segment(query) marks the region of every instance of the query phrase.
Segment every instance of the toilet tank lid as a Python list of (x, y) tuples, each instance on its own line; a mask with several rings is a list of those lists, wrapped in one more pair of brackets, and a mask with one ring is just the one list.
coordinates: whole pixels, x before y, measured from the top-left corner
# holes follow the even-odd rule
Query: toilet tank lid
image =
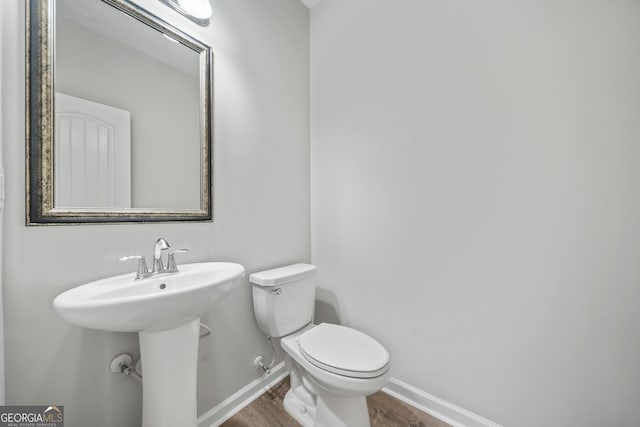
[(276, 286), (291, 282), (312, 276), (314, 275), (317, 267), (314, 265), (303, 263), (300, 263), (291, 265), (259, 272), (254, 273), (250, 275), (249, 280), (251, 283), (262, 286)]

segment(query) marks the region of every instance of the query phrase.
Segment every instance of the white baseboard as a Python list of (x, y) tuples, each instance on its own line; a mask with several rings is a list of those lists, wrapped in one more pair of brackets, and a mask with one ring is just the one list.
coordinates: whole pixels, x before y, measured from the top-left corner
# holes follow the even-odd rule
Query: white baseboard
[(440, 420), (449, 424), (453, 427), (503, 427), (496, 423), (460, 407), (403, 382), (395, 378), (391, 378), (389, 383), (381, 390), (384, 392)]
[(230, 418), (254, 400), (284, 379), (288, 375), (283, 361), (272, 369), (270, 374), (257, 379), (253, 381), (234, 394), (217, 405), (198, 418), (198, 427), (217, 427)]
[[(413, 407), (455, 427), (503, 427), (496, 423), (410, 385), (392, 377), (388, 384), (382, 391)], [(198, 427), (217, 427), (230, 418), (262, 394), (283, 380), (288, 375), (283, 361), (273, 368), (270, 375), (256, 379), (228, 398), (208, 411), (198, 418)]]

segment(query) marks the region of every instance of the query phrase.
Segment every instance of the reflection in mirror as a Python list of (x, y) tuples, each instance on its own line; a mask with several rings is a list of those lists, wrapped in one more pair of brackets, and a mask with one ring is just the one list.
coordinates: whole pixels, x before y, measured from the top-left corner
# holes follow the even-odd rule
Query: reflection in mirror
[[(125, 0), (55, 0), (55, 8), (42, 5), (54, 0), (30, 0), (28, 65), (30, 89), (38, 82), (44, 93), (29, 93), (28, 106), (31, 132), (28, 140), (29, 168), (28, 223), (53, 223), (185, 220), (207, 220), (211, 218), (210, 175), (211, 132), (210, 121), (211, 50)], [(36, 71), (47, 72), (47, 59), (53, 63), (52, 84), (47, 85), (47, 75), (36, 75)], [(47, 111), (47, 98), (52, 99), (53, 111)], [(33, 40), (41, 40), (42, 46), (34, 46)], [(41, 110), (42, 120), (38, 122), (37, 110)], [(51, 59), (45, 54), (49, 51), (55, 52)], [(47, 25), (56, 31), (47, 32)]]
[(131, 112), (84, 99), (56, 92), (55, 97), (54, 176), (54, 207), (59, 208), (131, 208)]
[[(54, 178), (54, 207), (85, 207), (198, 209), (200, 205), (199, 70), (199, 54), (99, 0), (56, 0), (55, 92), (73, 96), (74, 102), (66, 98), (62, 109), (58, 93), (55, 99), (56, 134), (54, 138), (54, 167), (57, 173), (62, 162), (66, 167), (59, 175), (66, 174), (69, 180), (63, 184)], [(129, 203), (120, 193), (131, 193)], [(128, 133), (121, 140), (115, 139), (114, 135)], [(125, 152), (130, 138), (131, 154)], [(131, 176), (129, 189), (129, 180), (121, 179), (126, 174)], [(123, 118), (130, 115), (130, 121)]]

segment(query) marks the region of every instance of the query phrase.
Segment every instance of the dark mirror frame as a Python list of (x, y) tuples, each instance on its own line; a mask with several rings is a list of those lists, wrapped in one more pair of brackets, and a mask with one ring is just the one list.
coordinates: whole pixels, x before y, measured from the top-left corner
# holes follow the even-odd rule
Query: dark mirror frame
[(105, 210), (85, 208), (54, 208), (53, 177), (54, 95), (54, 80), (55, 0), (28, 0), (26, 11), (26, 225), (126, 223), (190, 221), (212, 221), (212, 208), (213, 90), (213, 53), (210, 47), (179, 30), (143, 9), (125, 0), (100, 0), (105, 3), (138, 20), (141, 24), (149, 26), (169, 36), (198, 53), (200, 57), (200, 84), (201, 169), (200, 210), (171, 210), (138, 208)]

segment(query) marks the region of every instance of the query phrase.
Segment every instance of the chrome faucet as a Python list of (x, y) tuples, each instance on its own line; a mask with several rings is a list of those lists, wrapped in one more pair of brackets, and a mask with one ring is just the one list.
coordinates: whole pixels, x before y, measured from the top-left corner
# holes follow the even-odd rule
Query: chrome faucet
[(164, 238), (160, 238), (156, 240), (154, 245), (153, 256), (153, 266), (151, 274), (156, 274), (160, 273), (165, 272), (165, 268), (163, 264), (162, 257), (162, 252), (170, 248), (169, 244)]
[(183, 253), (188, 251), (190, 249), (174, 249), (169, 251), (167, 263), (167, 267), (165, 269), (162, 258), (163, 251), (171, 249), (169, 243), (163, 238), (158, 238), (154, 244), (152, 272), (149, 272), (145, 257), (141, 255), (125, 256), (118, 259), (121, 261), (138, 260), (138, 265), (135, 280), (141, 280), (155, 275), (175, 273), (179, 272), (175, 258), (175, 253)]

